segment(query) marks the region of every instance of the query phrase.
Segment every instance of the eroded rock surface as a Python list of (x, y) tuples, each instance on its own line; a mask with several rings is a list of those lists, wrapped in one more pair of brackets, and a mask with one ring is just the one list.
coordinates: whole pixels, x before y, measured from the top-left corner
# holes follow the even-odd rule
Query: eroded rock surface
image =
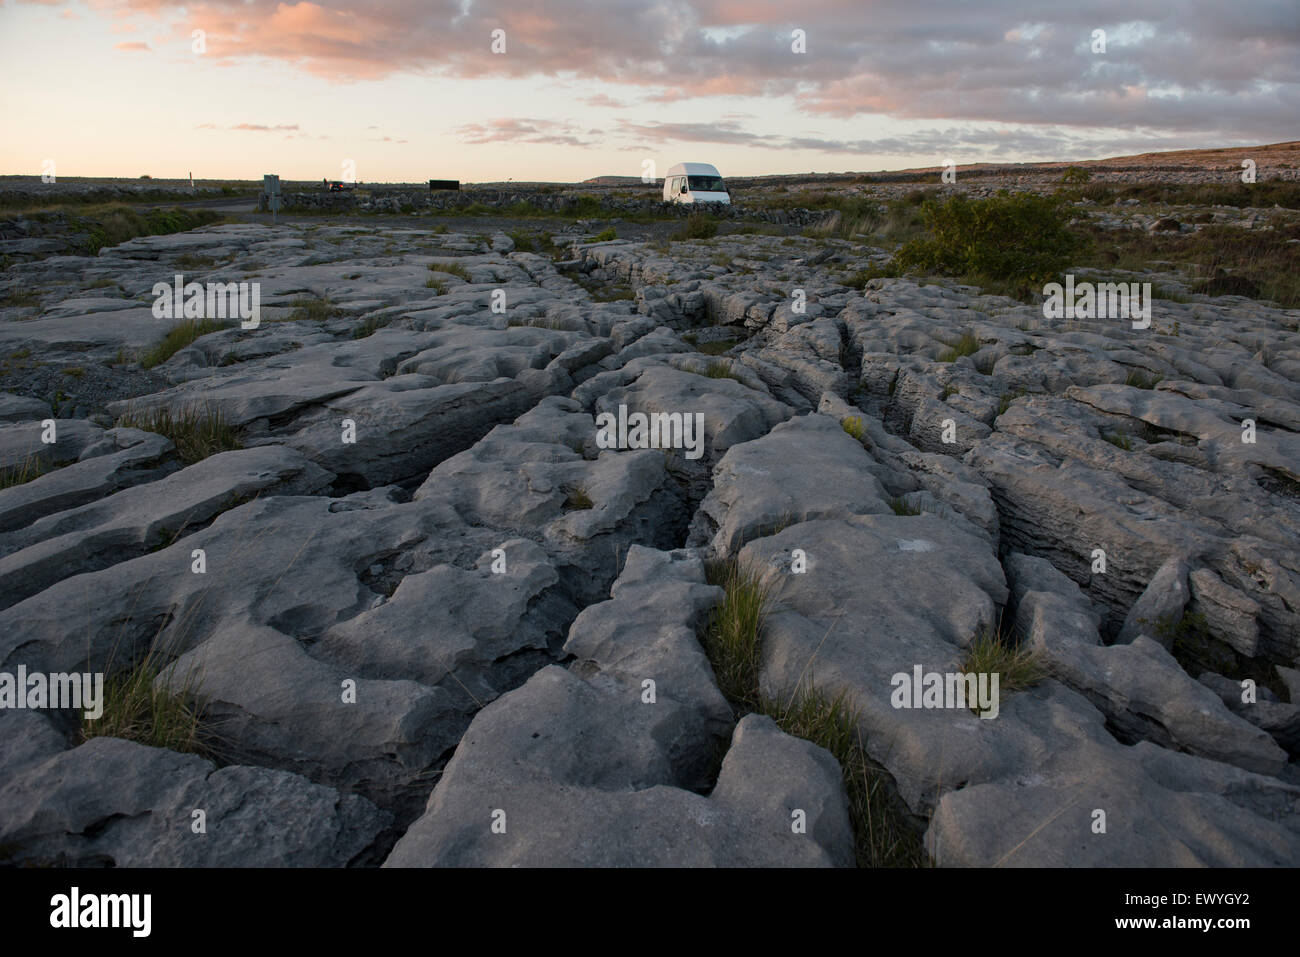
[[(848, 866), (856, 859), (849, 797), (834, 755), (725, 700), (698, 637), (725, 596), (706, 577), (706, 561), (737, 560), (771, 586), (758, 686), (771, 701), (815, 690), (851, 702), (856, 733), (924, 850), (937, 865), (1291, 865), (1300, 855), (1300, 314), (1240, 297), (1157, 299), (1149, 329), (1121, 320), (1047, 320), (1042, 309), (955, 285), (878, 278), (854, 289), (846, 275), (888, 254), (849, 240), (735, 234), (697, 243), (573, 242), (555, 256), (518, 249), (512, 237), (406, 228), (234, 224), (130, 241), (94, 257), (56, 256), (10, 267), (45, 292), (37, 315), (0, 314), (0, 351), (10, 356), (0, 429), (0, 672), (125, 674), (151, 654), (159, 690), (194, 694), (209, 736), (203, 757), (101, 735), (74, 709), (0, 709), (0, 856), (17, 862), (184, 866), (712, 865)], [(150, 310), (153, 283), (171, 280), (184, 256), (195, 281), (260, 281), (261, 325), (208, 332), (146, 370), (130, 359), (169, 330)], [(1002, 688), (994, 715), (962, 707), (899, 707), (897, 675), (962, 673), (974, 646), (998, 632), (1047, 671), (1026, 689)], [(193, 461), (157, 421), (156, 413), (220, 415), (238, 445)], [(608, 442), (601, 421), (655, 421), (683, 441)], [(36, 361), (82, 370), (53, 398), (40, 391)], [(195, 808), (207, 810), (206, 837), (188, 826)]]

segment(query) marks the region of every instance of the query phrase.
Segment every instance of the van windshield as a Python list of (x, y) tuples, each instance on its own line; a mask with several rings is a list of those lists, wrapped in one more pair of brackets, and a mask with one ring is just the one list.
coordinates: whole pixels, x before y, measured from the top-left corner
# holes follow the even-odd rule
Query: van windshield
[(690, 191), (697, 191), (720, 192), (726, 192), (726, 188), (724, 184), (723, 180), (720, 176), (702, 175), (692, 175), (688, 177)]

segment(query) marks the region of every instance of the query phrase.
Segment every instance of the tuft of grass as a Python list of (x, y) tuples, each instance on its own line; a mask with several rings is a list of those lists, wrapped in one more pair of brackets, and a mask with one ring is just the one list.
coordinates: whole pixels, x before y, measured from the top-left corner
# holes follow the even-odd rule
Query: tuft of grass
[(425, 285), (426, 288), (434, 289), (438, 295), (443, 295), (447, 292), (448, 285), (446, 281), (431, 277), (426, 280)]
[(1000, 416), (1008, 410), (1010, 406), (1015, 400), (1028, 394), (1025, 390), (1019, 389), (1001, 394), (997, 411), (997, 416)]
[(1106, 441), (1115, 446), (1125, 451), (1132, 451), (1133, 446), (1131, 438), (1126, 434), (1119, 432), (1103, 432), (1101, 437)]
[(593, 508), (594, 504), (587, 490), (584, 486), (578, 486), (568, 491), (564, 505), (566, 510), (588, 510)]
[(888, 773), (867, 756), (858, 727), (858, 712), (844, 690), (832, 696), (809, 682), (785, 703), (764, 698), (758, 711), (772, 718), (784, 732), (811, 742), (829, 751), (840, 764), (849, 802), (850, 817), (855, 837), (855, 858), (859, 867), (925, 867), (929, 863), (916, 829), (911, 826), (902, 801), (888, 791)]
[(1002, 634), (997, 628), (986, 627), (979, 632), (968, 647), (961, 671), (965, 674), (999, 674), (999, 702), (1004, 694), (1026, 689), (1036, 684), (1046, 676), (1046, 671), (1037, 652), (1018, 645), (1009, 636)]
[(41, 297), (34, 289), (27, 289), (13, 289), (0, 298), (0, 306), (20, 308), (40, 307)]
[(85, 375), (85, 368), (81, 366), (69, 366), (62, 369), (62, 373), (77, 379), (82, 379)]
[(894, 496), (889, 503), (891, 508), (896, 515), (905, 516), (916, 516), (921, 514), (921, 510), (908, 504), (902, 496)]
[(437, 272), (453, 276), (468, 282), (472, 281), (469, 272), (464, 266), (459, 263), (430, 263), (428, 269), (433, 272)]
[(708, 378), (717, 379), (728, 378), (734, 380), (743, 384), (743, 380), (740, 375), (733, 371), (731, 367), (728, 363), (720, 361), (709, 362), (703, 374)]
[(161, 364), (202, 336), (232, 327), (235, 323), (209, 319), (186, 320), (172, 326), (160, 341), (141, 354), (139, 361), (143, 369), (150, 369)]
[(758, 710), (760, 703), (758, 688), (761, 663), (761, 633), (769, 611), (771, 585), (757, 568), (745, 566), (734, 559), (710, 562), (706, 567), (708, 582), (724, 589), (724, 600), (710, 612), (702, 640), (705, 652), (712, 664), (719, 688), (730, 703), (747, 711)]
[(1163, 380), (1163, 376), (1159, 375), (1152, 376), (1148, 376), (1138, 370), (1131, 370), (1128, 374), (1125, 381), (1125, 385), (1141, 389), (1148, 390), (1154, 389), (1157, 384)]
[(122, 738), (153, 747), (207, 756), (211, 752), (202, 727), (203, 708), (198, 699), (198, 682), (193, 670), (184, 675), (179, 688), (172, 689), (158, 678), (173, 678), (175, 665), (164, 665), (161, 654), (152, 648), (141, 661), (125, 672), (111, 677), (105, 682), (102, 715), (94, 720), (82, 718), (81, 736), (84, 741), (101, 736)]
[(708, 583), (724, 588), (724, 600), (712, 610), (700, 638), (720, 688), (739, 718), (752, 711), (771, 717), (784, 732), (826, 748), (839, 762), (847, 790), (855, 839), (855, 854), (858, 866), (926, 866), (927, 860), (916, 828), (912, 827), (900, 801), (889, 793), (888, 775), (868, 758), (858, 728), (858, 712), (845, 691), (832, 695), (806, 681), (786, 702), (770, 698), (759, 692), (763, 630), (770, 609), (771, 587), (761, 572), (734, 559), (706, 563)]
[(0, 468), (0, 490), (24, 484), (33, 480), (50, 471), (48, 463), (37, 454), (27, 456), (22, 462), (7, 468)]
[(368, 337), (373, 334), (379, 329), (387, 326), (392, 320), (392, 316), (372, 316), (366, 318), (355, 326), (352, 333), (352, 339), (360, 339)]
[(333, 305), (328, 298), (311, 296), (297, 298), (291, 303), (292, 311), (285, 321), (306, 321), (323, 322), (334, 318), (338, 315), (338, 311)]
[(978, 338), (970, 331), (966, 331), (952, 347), (939, 355), (937, 362), (950, 363), (961, 357), (973, 355), (981, 348)]
[(880, 266), (875, 265), (845, 273), (841, 280), (842, 285), (861, 290), (873, 279), (882, 278), (898, 278), (900, 272), (891, 264)]
[(118, 419), (116, 425), (120, 427), (132, 427), (162, 435), (172, 441), (182, 462), (189, 465), (220, 452), (242, 448), (236, 429), (226, 421), (219, 408), (213, 405), (196, 404), (175, 409), (161, 407), (140, 411), (130, 410)]
[(514, 245), (515, 251), (528, 252), (536, 251), (536, 239), (532, 234), (521, 231), (507, 231), (506, 234), (512, 241)]
[(217, 260), (212, 257), (199, 255), (191, 253), (184, 253), (175, 259), (175, 265), (182, 269), (209, 269), (217, 266)]
[(959, 394), (959, 389), (954, 385), (950, 383), (945, 384), (940, 394), (940, 400), (942, 401), (955, 394)]
[(840, 424), (844, 432), (856, 440), (861, 441), (864, 431), (864, 424), (861, 416), (849, 416), (842, 420)]
[(611, 226), (597, 234), (587, 240), (587, 242), (605, 242), (614, 240), (618, 238), (615, 228)]

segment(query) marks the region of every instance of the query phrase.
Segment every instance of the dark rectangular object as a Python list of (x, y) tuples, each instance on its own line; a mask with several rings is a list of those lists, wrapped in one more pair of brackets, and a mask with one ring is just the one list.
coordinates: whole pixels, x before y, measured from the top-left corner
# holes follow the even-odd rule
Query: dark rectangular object
[(458, 191), (460, 187), (459, 181), (451, 180), (431, 180), (429, 182), (429, 187), (430, 191), (439, 190), (451, 190)]

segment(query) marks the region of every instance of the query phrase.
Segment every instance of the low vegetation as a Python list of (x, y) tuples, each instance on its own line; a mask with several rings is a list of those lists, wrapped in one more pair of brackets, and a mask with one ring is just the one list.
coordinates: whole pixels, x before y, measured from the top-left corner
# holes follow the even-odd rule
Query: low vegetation
[(161, 340), (140, 355), (139, 361), (142, 368), (150, 369), (160, 365), (204, 335), (233, 327), (233, 322), (210, 319), (198, 319), (196, 320), (185, 320), (172, 326)]
[(677, 241), (707, 239), (716, 236), (718, 232), (718, 221), (716, 217), (705, 213), (694, 212), (688, 215), (681, 228), (674, 233), (670, 238)]
[(17, 464), (6, 468), (0, 468), (0, 490), (24, 484), (37, 478), (50, 470), (48, 462), (39, 455), (33, 454), (28, 456)]
[(739, 374), (734, 371), (729, 363), (722, 361), (713, 361), (706, 366), (703, 375), (709, 378), (716, 379), (728, 378), (734, 380), (743, 384), (744, 380)]
[(785, 733), (808, 740), (828, 750), (839, 762), (847, 791), (855, 837), (857, 863), (863, 867), (920, 867), (928, 863), (917, 832), (900, 801), (890, 790), (888, 775), (868, 758), (858, 726), (858, 711), (845, 693), (831, 695), (807, 681), (785, 700), (773, 699), (760, 693), (759, 677), (762, 660), (762, 634), (771, 604), (771, 589), (761, 574), (733, 559), (708, 563), (708, 581), (724, 589), (724, 598), (707, 619), (701, 640), (721, 691), (732, 706), (737, 720), (752, 712), (769, 716)]
[(902, 516), (916, 516), (921, 514), (921, 509), (915, 507), (907, 503), (903, 497), (895, 496), (889, 502), (891, 508), (894, 514)]
[(437, 272), (455, 277), (467, 282), (472, 282), (470, 273), (462, 264), (453, 262), (450, 263), (438, 262), (429, 264), (428, 269), (432, 272)]
[(107, 678), (103, 694), (103, 714), (97, 719), (82, 719), (81, 734), (83, 741), (100, 736), (121, 738), (149, 746), (205, 756), (210, 754), (210, 743), (202, 730), (203, 708), (198, 699), (196, 674), (192, 671), (177, 677), (174, 664), (164, 665), (162, 654), (152, 648), (141, 661), (125, 671)]
[(925, 235), (906, 241), (895, 254), (894, 265), (902, 271), (939, 274), (956, 277), (978, 285), (991, 285), (1025, 296), (1058, 278), (1084, 241), (1067, 227), (1072, 212), (1061, 197), (1029, 194), (1010, 195), (1004, 192), (988, 199), (972, 200), (960, 193), (943, 201), (927, 200), (920, 211)]
[(578, 486), (568, 491), (564, 505), (566, 510), (588, 510), (594, 508), (594, 503), (586, 487), (582, 486)]
[(959, 357), (974, 355), (980, 348), (980, 342), (973, 332), (966, 331), (950, 349), (946, 350), (940, 354), (937, 361), (944, 363), (955, 362)]
[(217, 453), (241, 448), (237, 430), (228, 423), (218, 407), (205, 404), (194, 404), (176, 409), (158, 407), (140, 410), (129, 410), (117, 420), (118, 427), (132, 427), (162, 435), (172, 441), (182, 462), (192, 464)]
[(305, 321), (322, 322), (335, 318), (339, 315), (339, 311), (327, 297), (306, 296), (295, 299), (291, 304), (291, 311), (285, 321)]
[(220, 213), (205, 209), (159, 208), (138, 208), (122, 204), (114, 204), (97, 208), (91, 208), (70, 217), (74, 241), (80, 236), (80, 244), (84, 253), (95, 257), (101, 249), (118, 245), (131, 239), (146, 236), (178, 233), (224, 221)]
[(1091, 241), (1076, 258), (1077, 265), (1113, 272), (1142, 272), (1149, 269), (1170, 270), (1170, 263), (1183, 272), (1192, 292), (1213, 295), (1240, 295), (1274, 302), (1286, 309), (1300, 308), (1300, 222), (1292, 216), (1280, 220), (1270, 229), (1248, 229), (1228, 224), (1208, 224), (1193, 232), (1148, 232), (1144, 230), (1091, 230)]
[(1046, 677), (1046, 670), (1039, 655), (1034, 651), (1016, 643), (1011, 636), (1003, 633), (998, 628), (986, 627), (977, 634), (968, 647), (962, 669), (963, 674), (999, 674), (999, 696), (1031, 687)]

